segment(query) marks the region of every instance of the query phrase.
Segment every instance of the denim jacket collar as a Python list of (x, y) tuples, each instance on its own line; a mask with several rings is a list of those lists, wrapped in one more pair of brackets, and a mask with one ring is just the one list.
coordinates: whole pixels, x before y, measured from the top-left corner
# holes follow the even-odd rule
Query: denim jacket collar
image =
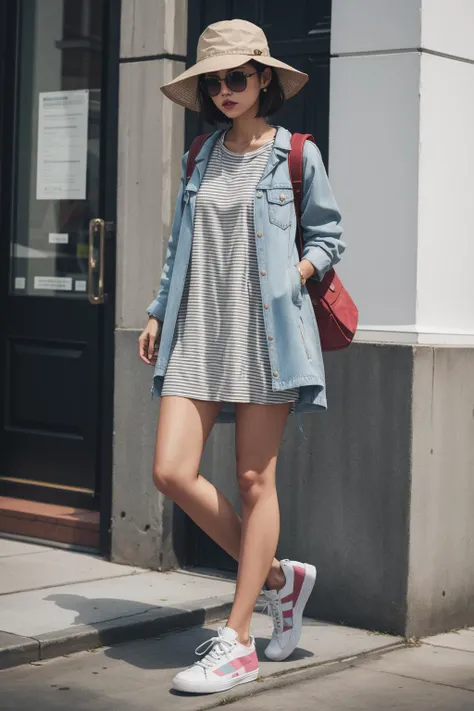
[(272, 182), (272, 175), (274, 170), (278, 164), (286, 160), (291, 149), (290, 143), (291, 133), (286, 129), (276, 125), (277, 130), (272, 151), (262, 176), (258, 184), (257, 188), (265, 188), (270, 186)]
[[(281, 162), (286, 160), (287, 156), (291, 149), (290, 145), (291, 133), (286, 129), (276, 125), (277, 132), (275, 136), (273, 148), (258, 187), (268, 187), (271, 183), (271, 175), (275, 167)], [(188, 192), (197, 192), (203, 177), (210, 156), (216, 142), (226, 129), (222, 129), (213, 133), (204, 144), (196, 159), (196, 169), (184, 190)]]

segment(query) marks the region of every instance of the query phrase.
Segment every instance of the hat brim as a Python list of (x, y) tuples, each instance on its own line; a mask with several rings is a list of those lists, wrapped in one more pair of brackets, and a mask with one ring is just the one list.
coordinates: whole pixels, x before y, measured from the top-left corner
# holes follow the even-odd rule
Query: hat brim
[(162, 93), (175, 103), (195, 111), (199, 111), (199, 105), (197, 97), (198, 79), (199, 75), (238, 67), (252, 60), (257, 61), (264, 65), (274, 67), (278, 72), (285, 99), (289, 99), (300, 91), (309, 79), (308, 75), (273, 57), (260, 55), (227, 54), (210, 57), (198, 62), (170, 82), (161, 87)]

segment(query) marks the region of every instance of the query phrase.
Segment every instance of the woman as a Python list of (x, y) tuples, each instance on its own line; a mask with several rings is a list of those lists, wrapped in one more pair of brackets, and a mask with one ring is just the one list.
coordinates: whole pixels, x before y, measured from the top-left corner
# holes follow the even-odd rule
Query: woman
[[(303, 254), (300, 261), (295, 242), (296, 221), (288, 161), (291, 134), (284, 128), (272, 126), (265, 120), (303, 87), (309, 76), (271, 57), (263, 30), (247, 21), (235, 20), (211, 24), (199, 38), (196, 64), (162, 88), (163, 94), (179, 104), (201, 112), (209, 123), (228, 122), (231, 128), (214, 132), (201, 149), (191, 178), (186, 184), (187, 155), (183, 156), (181, 185), (158, 296), (148, 307), (149, 321), (139, 340), (140, 358), (154, 367), (153, 392), (161, 397), (153, 476), (157, 488), (179, 505), (210, 537), (239, 562), (235, 598), (227, 625), (199, 650), (205, 656), (173, 679), (174, 689), (201, 693), (221, 691), (258, 678), (258, 662), (253, 638), (249, 631), (252, 612), (263, 587), (274, 621), (273, 637), (265, 652), (268, 659), (283, 660), (296, 648), (301, 632), (303, 610), (314, 584), (316, 571), (313, 565), (274, 558), (279, 534), (279, 512), (275, 481), (277, 455), (288, 414), (322, 410), (326, 407), (324, 373), (317, 325), (305, 283), (308, 278), (320, 279), (342, 255), (340, 218), (318, 149), (307, 141), (304, 149), (302, 207)], [(215, 422), (235, 422), (236, 465), (243, 517), (239, 518), (226, 498), (197, 472), (204, 445)]]

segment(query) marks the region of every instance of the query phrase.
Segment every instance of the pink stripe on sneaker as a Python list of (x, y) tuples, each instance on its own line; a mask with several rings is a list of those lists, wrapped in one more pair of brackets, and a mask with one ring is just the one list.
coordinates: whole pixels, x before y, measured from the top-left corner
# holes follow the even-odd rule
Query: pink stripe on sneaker
[(214, 673), (220, 676), (224, 676), (227, 674), (224, 672), (220, 670), (222, 669), (216, 669), (218, 670), (214, 670)]
[(255, 652), (254, 652), (249, 655), (243, 657), (239, 657), (239, 661), (241, 662), (243, 667), (247, 672), (256, 670), (258, 667), (258, 661), (257, 656)]
[(290, 610), (284, 610), (283, 613), (283, 618), (290, 618), (293, 616), (293, 612), (292, 609), (288, 609)]
[(305, 575), (305, 570), (302, 566), (294, 565), (294, 583), (293, 590), (291, 594), (286, 596), (281, 600), (282, 604), (290, 602), (295, 605), (301, 592), (302, 587)]

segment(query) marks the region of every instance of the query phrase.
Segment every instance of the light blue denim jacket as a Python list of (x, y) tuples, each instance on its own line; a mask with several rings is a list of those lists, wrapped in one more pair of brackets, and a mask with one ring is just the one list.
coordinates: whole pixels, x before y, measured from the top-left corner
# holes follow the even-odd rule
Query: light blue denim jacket
[[(273, 390), (278, 391), (299, 387), (299, 399), (294, 408), (295, 413), (312, 412), (326, 408), (324, 367), (317, 324), (309, 295), (305, 286), (301, 287), (299, 272), (294, 266), (300, 261), (296, 244), (296, 223), (293, 190), (287, 161), (291, 135), (285, 128), (278, 127), (273, 147), (266, 167), (255, 191), (254, 210), (254, 234), (258, 264), (264, 325), (267, 338)], [(196, 198), (212, 149), (222, 131), (216, 131), (206, 142), (197, 157), (195, 170), (186, 186), (187, 152), (182, 158), (182, 176), (171, 233), (157, 297), (146, 311), (163, 322), (161, 338), (153, 379), (152, 394), (160, 395), (170, 355), (174, 332), (191, 252)], [(303, 257), (309, 260), (317, 270), (315, 278), (319, 279), (340, 259), (345, 247), (341, 239), (340, 214), (331, 189), (320, 153), (314, 144), (307, 141), (304, 148), (301, 222), (304, 245)], [(217, 422), (234, 422), (235, 415), (233, 403), (224, 403)]]

